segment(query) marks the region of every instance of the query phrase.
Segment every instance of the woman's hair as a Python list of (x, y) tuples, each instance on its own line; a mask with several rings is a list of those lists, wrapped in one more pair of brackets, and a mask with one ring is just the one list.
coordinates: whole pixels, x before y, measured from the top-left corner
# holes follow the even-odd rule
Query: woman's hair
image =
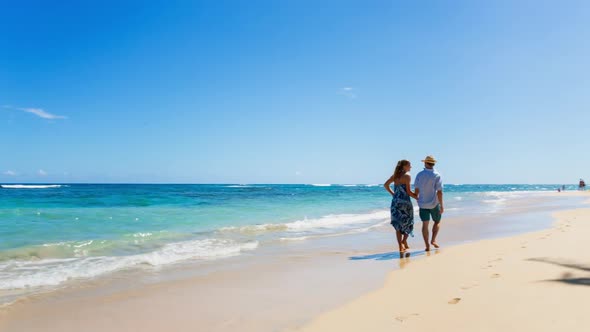
[(407, 160), (399, 160), (397, 164), (394, 171), (393, 177), (394, 179), (398, 179), (405, 174), (404, 167), (408, 165), (410, 162)]

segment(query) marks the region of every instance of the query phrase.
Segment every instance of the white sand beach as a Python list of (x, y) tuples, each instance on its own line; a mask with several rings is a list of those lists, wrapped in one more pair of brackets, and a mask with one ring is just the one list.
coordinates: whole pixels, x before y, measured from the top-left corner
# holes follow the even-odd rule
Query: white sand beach
[(538, 331), (587, 331), (590, 327), (590, 316), (588, 312), (590, 293), (590, 254), (586, 247), (590, 226), (590, 208), (557, 213), (554, 227), (547, 230), (509, 238), (480, 241), (432, 252), (426, 259), (409, 263), (402, 269), (391, 273), (382, 289), (370, 293), (316, 318), (309, 325), (297, 331)]

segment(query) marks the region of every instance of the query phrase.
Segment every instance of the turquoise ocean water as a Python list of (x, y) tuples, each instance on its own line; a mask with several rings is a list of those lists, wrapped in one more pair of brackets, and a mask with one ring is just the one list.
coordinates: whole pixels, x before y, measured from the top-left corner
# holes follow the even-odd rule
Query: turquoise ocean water
[[(311, 241), (316, 237), (365, 232), (389, 222), (389, 210), (390, 198), (381, 185), (372, 184), (348, 185), (258, 185), (86, 184), (44, 184), (40, 185), (2, 185), (0, 192), (0, 291), (31, 289), (60, 285), (70, 280), (83, 280), (122, 270), (146, 266), (163, 266), (184, 262), (219, 259), (255, 251), (262, 246), (293, 241)], [(464, 213), (493, 213), (505, 200), (532, 192), (556, 190), (557, 185), (445, 185), (446, 215), (450, 217)]]

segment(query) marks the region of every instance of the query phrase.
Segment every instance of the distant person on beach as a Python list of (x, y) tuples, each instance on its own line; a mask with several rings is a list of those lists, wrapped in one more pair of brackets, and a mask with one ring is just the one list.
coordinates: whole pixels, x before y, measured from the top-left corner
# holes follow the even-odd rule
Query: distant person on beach
[(582, 179), (580, 179), (579, 184), (579, 190), (585, 190), (585, 181)]
[[(404, 253), (409, 248), (407, 241), (409, 235), (413, 236), (414, 216), (413, 206), (410, 197), (417, 198), (416, 194), (412, 192), (410, 187), (411, 179), (409, 172), (411, 169), (411, 163), (407, 160), (400, 160), (396, 166), (393, 175), (385, 182), (384, 187), (392, 196), (391, 209), (391, 223), (395, 230), (400, 253)], [(390, 187), (393, 182), (394, 190)]]
[[(430, 251), (430, 245), (439, 248), (436, 238), (439, 232), (441, 219), (444, 212), (443, 193), (443, 185), (441, 176), (434, 168), (437, 161), (433, 156), (427, 156), (423, 161), (425, 166), (424, 170), (417, 174), (414, 184), (415, 190), (415, 194), (418, 196), (419, 214), (422, 221), (422, 232), (425, 243), (426, 251)], [(432, 237), (429, 242), (429, 222), (432, 217), (434, 224), (432, 230)]]

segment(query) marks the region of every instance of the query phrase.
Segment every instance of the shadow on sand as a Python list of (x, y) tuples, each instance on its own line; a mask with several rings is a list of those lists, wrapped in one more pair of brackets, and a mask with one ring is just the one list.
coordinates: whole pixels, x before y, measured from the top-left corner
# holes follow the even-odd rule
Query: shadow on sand
[[(586, 272), (590, 272), (590, 266), (574, 263), (561, 261), (553, 259), (547, 258), (531, 258), (527, 261), (539, 262), (551, 264)], [(585, 286), (590, 286), (590, 277), (576, 277), (570, 272), (566, 272), (562, 274), (561, 278), (555, 279), (543, 280), (546, 281), (559, 282), (568, 284), (572, 285)]]
[(406, 253), (394, 252), (380, 253), (368, 255), (360, 256), (353, 256), (349, 257), (349, 260), (379, 260), (377, 261), (386, 260), (397, 260), (406, 258), (422, 256), (427, 253), (424, 251), (419, 251), (415, 252), (404, 252)]

